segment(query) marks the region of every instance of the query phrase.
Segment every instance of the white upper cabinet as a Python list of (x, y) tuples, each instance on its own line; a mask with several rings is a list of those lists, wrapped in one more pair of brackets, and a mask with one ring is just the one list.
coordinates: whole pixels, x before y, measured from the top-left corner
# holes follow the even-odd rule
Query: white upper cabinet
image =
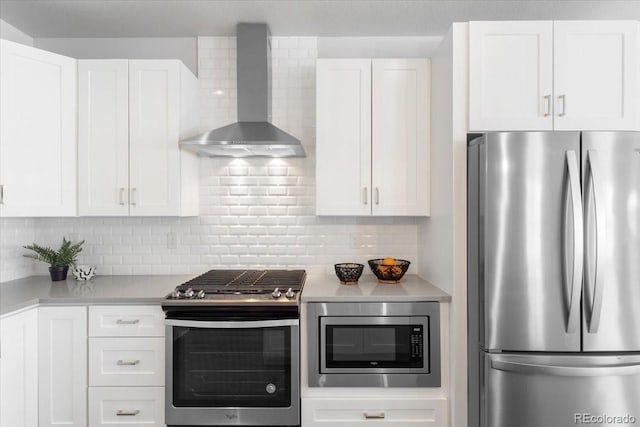
[(370, 215), (371, 173), (371, 59), (323, 59), (317, 61), (317, 83), (316, 98), (317, 105), (316, 182), (316, 215)]
[(38, 49), (0, 39), (0, 215), (4, 217), (49, 216), (75, 216), (77, 212), (76, 192), (76, 60)]
[(552, 88), (553, 26), (551, 21), (512, 21), (496, 22), (470, 22), (469, 30), (469, 130), (549, 130), (553, 129), (552, 106)]
[(410, 216), (429, 215), (429, 60), (423, 59), (318, 59), (317, 64), (317, 86), (316, 201), (316, 215), (375, 215)]
[(198, 163), (196, 154), (179, 149), (179, 140), (198, 132), (198, 79), (178, 60), (80, 60), (79, 65), (80, 136), (79, 141), (80, 166), (79, 171), (80, 186), (79, 209), (80, 215), (193, 216), (198, 214)]
[(424, 59), (373, 59), (372, 159), (372, 181), (373, 195), (372, 214), (377, 215), (408, 215), (417, 216), (429, 214), (429, 120), (430, 116), (429, 105), (429, 61)]
[(78, 129), (79, 215), (128, 215), (129, 162), (128, 149), (129, 144), (128, 127), (129, 114), (128, 109), (128, 60), (79, 60), (78, 65)]
[(638, 21), (499, 21), (495, 22), (470, 22), (469, 27), (469, 131), (518, 130), (633, 130), (638, 128), (638, 96), (637, 79)]
[(638, 72), (637, 68), (638, 40), (638, 21), (554, 21), (554, 84), (555, 106), (554, 129), (559, 130), (637, 130), (638, 106)]

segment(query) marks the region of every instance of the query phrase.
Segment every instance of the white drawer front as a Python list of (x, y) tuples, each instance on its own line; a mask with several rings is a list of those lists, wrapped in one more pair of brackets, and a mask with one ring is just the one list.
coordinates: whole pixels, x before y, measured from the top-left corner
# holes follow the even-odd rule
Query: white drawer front
[(446, 399), (345, 399), (341, 400), (313, 398), (302, 400), (302, 424), (306, 427), (318, 426), (351, 427), (373, 425), (381, 425), (397, 427), (447, 427), (446, 410), (447, 406)]
[(89, 336), (94, 337), (135, 336), (164, 336), (164, 314), (160, 306), (148, 305), (150, 306), (130, 306), (123, 305), (119, 306), (89, 306)]
[(128, 427), (140, 426), (151, 427), (164, 427), (164, 387), (89, 387), (89, 427), (109, 426)]
[(164, 358), (165, 353), (164, 338), (89, 338), (89, 386), (164, 386)]

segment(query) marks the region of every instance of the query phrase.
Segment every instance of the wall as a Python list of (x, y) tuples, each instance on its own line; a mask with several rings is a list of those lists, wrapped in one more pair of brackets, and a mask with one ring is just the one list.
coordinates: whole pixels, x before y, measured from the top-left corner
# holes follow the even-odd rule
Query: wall
[(419, 220), (418, 231), (420, 244), (418, 249), (419, 269), (420, 274), (451, 294), (452, 298), (450, 317), (451, 325), (451, 427), (467, 427), (467, 316), (466, 225), (466, 147), (468, 91), (468, 23), (454, 24), (441, 45), (432, 57), (432, 104), (439, 107), (432, 110), (432, 217)]
[(318, 40), (318, 58), (418, 58), (431, 57), (442, 41), (444, 37), (320, 37)]
[(79, 59), (181, 59), (193, 73), (197, 73), (197, 41), (195, 37), (152, 37), (148, 38), (34, 38), (34, 46), (46, 50)]
[(34, 39), (27, 34), (3, 20), (0, 18), (0, 38), (31, 46), (35, 45), (34, 44)]
[[(417, 272), (417, 227), (415, 218), (320, 218), (315, 216), (315, 59), (317, 55), (316, 38), (276, 37), (272, 39), (273, 71), (273, 122), (301, 139), (307, 152), (307, 157), (302, 159), (249, 159), (201, 158), (200, 163), (200, 216), (196, 218), (58, 218), (36, 220), (36, 241), (58, 245), (63, 235), (69, 238), (87, 240), (80, 262), (98, 265), (98, 274), (134, 274), (199, 273), (211, 268), (256, 267), (287, 268), (305, 268), (312, 273), (332, 271), (334, 262), (364, 262), (369, 258), (391, 256), (413, 261), (411, 272)], [(201, 122), (203, 130), (233, 122), (236, 116), (235, 38), (221, 37), (198, 38), (202, 110)], [(178, 233), (178, 249), (167, 249), (167, 234), (170, 230)], [(46, 265), (36, 264), (36, 272), (46, 275)]]

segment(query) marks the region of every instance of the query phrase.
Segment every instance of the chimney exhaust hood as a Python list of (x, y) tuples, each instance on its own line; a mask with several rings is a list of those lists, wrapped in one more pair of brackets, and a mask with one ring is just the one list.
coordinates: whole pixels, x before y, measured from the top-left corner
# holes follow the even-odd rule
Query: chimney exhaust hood
[(206, 156), (225, 157), (305, 157), (304, 148), (298, 139), (271, 124), (271, 57), (270, 32), (267, 25), (262, 23), (238, 23), (237, 28), (237, 105), (238, 122), (179, 141), (182, 147)]

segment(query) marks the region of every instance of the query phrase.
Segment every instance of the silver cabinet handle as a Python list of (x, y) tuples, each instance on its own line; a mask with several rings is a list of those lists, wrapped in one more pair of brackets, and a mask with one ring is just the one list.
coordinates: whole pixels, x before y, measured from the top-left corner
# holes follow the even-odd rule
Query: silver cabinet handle
[(4, 185), (0, 185), (0, 204), (4, 204)]
[(133, 325), (141, 323), (139, 319), (133, 319), (129, 320), (123, 319), (118, 319), (116, 322), (116, 324), (121, 325)]
[(561, 105), (562, 107), (558, 115), (559, 116), (561, 117), (566, 115), (566, 95), (561, 95), (557, 98), (561, 101)]
[(546, 95), (542, 98), (546, 101), (545, 104), (545, 108), (544, 117), (547, 117), (551, 115), (551, 95)]
[(365, 206), (366, 205), (368, 204), (368, 193), (366, 185), (364, 188), (363, 186), (362, 201)]
[(138, 188), (134, 187), (130, 189), (130, 204), (132, 205), (136, 205), (137, 195), (137, 189)]
[(129, 410), (131, 411), (123, 410), (118, 410), (116, 414), (118, 416), (135, 416), (139, 414), (140, 412), (140, 410)]
[(569, 174), (570, 197), (572, 202), (573, 220), (573, 268), (567, 267), (565, 271), (572, 271), (570, 297), (568, 313), (568, 318), (566, 330), (567, 333), (574, 333), (578, 330), (578, 326), (580, 321), (580, 305), (581, 283), (583, 267), (584, 248), (583, 245), (583, 214), (581, 200), (579, 174), (576, 151), (566, 151), (566, 161)]
[(378, 205), (379, 205), (380, 199), (380, 192), (378, 187), (376, 187), (375, 190), (375, 204)]
[(140, 364), (140, 360), (132, 360), (128, 361), (124, 360), (118, 360), (116, 364), (118, 365), (116, 366), (135, 366), (139, 364)]
[(385, 418), (385, 414), (384, 412), (374, 413), (370, 413), (366, 412), (364, 413), (363, 414), (365, 419), (383, 419)]
[[(590, 317), (588, 321), (588, 333), (597, 333), (599, 325), (602, 308), (604, 282), (606, 275), (604, 271), (605, 265), (604, 258), (606, 231), (606, 223), (604, 215), (604, 210), (598, 209), (597, 201), (599, 196), (604, 195), (599, 187), (597, 179), (599, 169), (596, 150), (587, 150), (586, 160), (588, 177), (585, 186), (585, 199), (588, 203), (592, 198), (593, 202), (593, 210), (595, 218), (595, 259), (595, 268), (593, 280), (590, 280), (589, 274), (585, 274), (585, 287), (591, 291), (592, 299)], [(587, 297), (586, 301), (589, 302)]]
[(125, 191), (125, 188), (123, 187), (122, 186), (119, 190), (119, 204), (121, 205), (125, 205), (124, 195)]

